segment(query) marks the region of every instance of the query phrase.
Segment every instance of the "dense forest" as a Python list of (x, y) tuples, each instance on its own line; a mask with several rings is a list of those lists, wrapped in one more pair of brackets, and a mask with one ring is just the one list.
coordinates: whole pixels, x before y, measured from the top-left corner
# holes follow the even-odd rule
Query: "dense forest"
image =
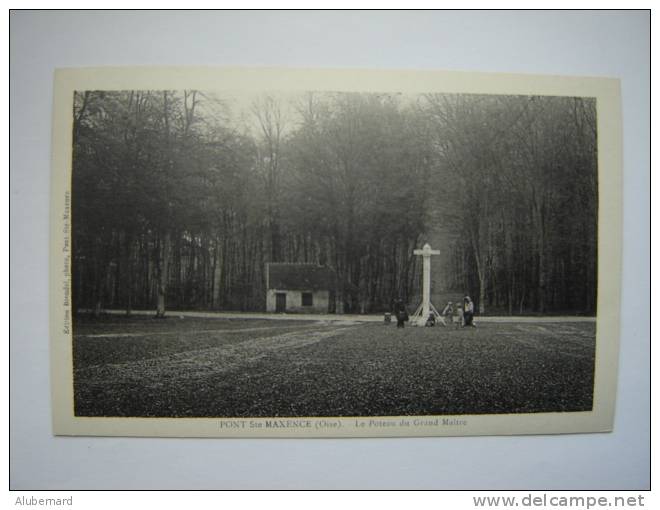
[(376, 312), (388, 309), (398, 295), (409, 301), (418, 293), (420, 265), (413, 252), (428, 236), (441, 237), (447, 253), (444, 288), (471, 293), (480, 313), (596, 313), (598, 183), (595, 100), (589, 98), (442, 94), (306, 93), (294, 97), (265, 93), (239, 103), (214, 92), (187, 91), (81, 91), (74, 95), (72, 197), (74, 309), (100, 311), (107, 308), (152, 309), (160, 316), (168, 309), (264, 310), (265, 306), (265, 262), (306, 262), (332, 266), (338, 274), (338, 292), (346, 312)]

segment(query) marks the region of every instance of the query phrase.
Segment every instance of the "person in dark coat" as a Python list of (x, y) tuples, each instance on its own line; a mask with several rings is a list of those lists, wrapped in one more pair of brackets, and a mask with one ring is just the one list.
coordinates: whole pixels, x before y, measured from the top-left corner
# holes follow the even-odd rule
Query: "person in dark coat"
[(474, 304), (469, 296), (466, 295), (464, 298), (463, 308), (464, 314), (464, 326), (476, 327), (473, 320), (474, 318)]
[(403, 302), (400, 298), (395, 304), (395, 314), (397, 321), (397, 328), (404, 328), (406, 323), (409, 319), (408, 312)]

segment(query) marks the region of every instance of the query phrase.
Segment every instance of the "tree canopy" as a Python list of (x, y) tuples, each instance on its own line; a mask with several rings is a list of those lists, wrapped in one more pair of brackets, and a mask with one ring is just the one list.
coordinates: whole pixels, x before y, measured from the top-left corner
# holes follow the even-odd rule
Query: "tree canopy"
[(253, 97), (248, 107), (233, 104), (217, 92), (185, 91), (83, 91), (75, 93), (73, 117), (73, 293), (75, 309), (132, 308), (154, 309), (161, 315), (168, 309), (264, 310), (266, 262), (304, 262), (332, 266), (338, 274), (340, 299), (346, 312), (375, 312), (389, 309), (398, 296), (408, 301), (419, 291), (419, 267), (412, 250), (431, 235), (441, 239), (447, 251), (444, 288), (472, 294), (481, 313), (596, 312), (598, 186), (595, 100), (589, 98), (439, 94), (418, 95), (310, 92), (292, 98), (267, 93)]

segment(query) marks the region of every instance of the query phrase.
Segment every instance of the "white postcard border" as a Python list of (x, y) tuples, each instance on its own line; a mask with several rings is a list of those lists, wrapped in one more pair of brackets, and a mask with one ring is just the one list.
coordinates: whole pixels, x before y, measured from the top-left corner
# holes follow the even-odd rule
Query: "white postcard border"
[[(620, 328), (622, 235), (622, 145), (620, 83), (617, 79), (478, 73), (464, 72), (314, 69), (157, 67), (58, 69), (55, 75), (52, 150), (50, 288), (51, 372), (53, 414), (53, 432), (57, 435), (195, 437), (370, 437), (547, 434), (576, 432), (604, 432), (612, 430), (615, 408)], [(597, 98), (598, 120), (599, 214), (598, 219), (598, 305), (594, 398), (591, 412), (402, 417), (320, 418), (107, 418), (75, 417), (73, 410), (73, 374), (71, 324), (70, 253), (70, 216), (66, 203), (70, 200), (73, 94), (74, 90), (191, 89), (203, 90), (286, 91), (305, 91), (309, 90), (413, 93), (438, 92), (483, 94), (584, 96)]]

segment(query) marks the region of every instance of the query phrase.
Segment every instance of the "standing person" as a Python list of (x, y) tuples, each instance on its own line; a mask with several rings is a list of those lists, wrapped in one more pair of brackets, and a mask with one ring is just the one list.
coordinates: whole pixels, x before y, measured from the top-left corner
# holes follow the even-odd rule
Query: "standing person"
[(395, 305), (395, 313), (397, 320), (397, 328), (405, 328), (405, 322), (409, 320), (408, 312), (402, 300), (398, 299)]
[(476, 327), (473, 321), (474, 315), (474, 305), (470, 297), (467, 294), (464, 299), (463, 307), (464, 313), (464, 325), (467, 326)]

